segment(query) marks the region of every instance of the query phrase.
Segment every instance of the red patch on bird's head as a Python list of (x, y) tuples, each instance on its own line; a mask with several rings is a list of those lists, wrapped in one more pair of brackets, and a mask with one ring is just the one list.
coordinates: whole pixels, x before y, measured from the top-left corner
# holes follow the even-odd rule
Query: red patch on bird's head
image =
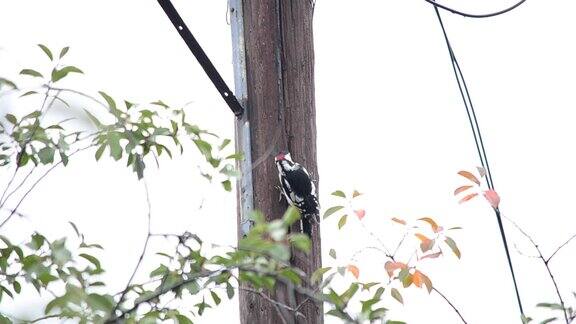
[(281, 161), (285, 159), (285, 157), (286, 153), (284, 152), (280, 152), (276, 155), (275, 160), (276, 161)]

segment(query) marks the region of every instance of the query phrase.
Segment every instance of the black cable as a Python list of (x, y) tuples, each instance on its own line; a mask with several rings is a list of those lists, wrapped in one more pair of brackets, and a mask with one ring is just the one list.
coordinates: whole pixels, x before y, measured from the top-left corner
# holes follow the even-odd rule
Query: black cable
[(460, 15), (465, 17), (474, 18), (487, 18), (497, 16), (509, 12), (523, 4), (527, 0), (521, 0), (510, 7), (496, 12), (484, 14), (471, 14), (460, 11), (435, 2), (434, 0), (424, 0), (431, 4), (436, 8), (440, 8), (449, 12)]
[[(462, 72), (450, 43), (441, 17), (437, 6), (434, 7), (434, 8), (446, 42), (450, 57), (452, 66), (465, 107), (474, 137), (475, 144), (483, 167), (485, 168), (489, 189), (494, 189), (490, 170), (482, 138), (469, 92)], [(522, 316), (524, 316), (524, 314), (518, 287), (508, 247), (508, 245), (499, 209), (494, 208), (506, 254), (508, 263), (511, 273), (519, 308)], [(460, 79), (462, 80), (462, 84), (460, 83)], [(462, 86), (464, 84), (464, 92)]]
[(244, 110), (233, 93), (229, 88), (204, 51), (188, 28), (170, 0), (158, 0), (158, 2), (177, 30), (210, 79), (222, 97), (228, 105), (234, 114), (238, 117), (242, 116)]

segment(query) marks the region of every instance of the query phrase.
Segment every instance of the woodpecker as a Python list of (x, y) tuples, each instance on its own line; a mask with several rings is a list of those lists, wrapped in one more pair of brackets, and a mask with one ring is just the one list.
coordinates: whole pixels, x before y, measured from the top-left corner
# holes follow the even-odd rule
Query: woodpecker
[(303, 230), (306, 234), (311, 235), (311, 222), (319, 223), (319, 205), (316, 193), (316, 188), (309, 174), (305, 168), (291, 159), (290, 153), (286, 152), (280, 152), (275, 158), (275, 162), (278, 169), (281, 188), (282, 192), (288, 203), (299, 209), (302, 218)]

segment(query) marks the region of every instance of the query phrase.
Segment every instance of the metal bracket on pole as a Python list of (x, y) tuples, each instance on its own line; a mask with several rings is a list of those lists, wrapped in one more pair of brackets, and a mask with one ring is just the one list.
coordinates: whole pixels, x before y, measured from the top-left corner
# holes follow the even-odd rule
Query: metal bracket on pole
[[(241, 117), (236, 120), (236, 149), (243, 154), (243, 159), (240, 163), (241, 176), (238, 187), (240, 220), (239, 224), (241, 236), (245, 236), (249, 232), (254, 222), (248, 218), (254, 207), (251, 146), (250, 124), (248, 119), (249, 109), (246, 109)], [(244, 32), (244, 25), (242, 0), (229, 0), (229, 6), (231, 21), (231, 25), (235, 90), (238, 98), (244, 107), (247, 107), (247, 90), (246, 67)]]
[(170, 0), (158, 0), (158, 2), (177, 30), (212, 82), (222, 97), (236, 116), (240, 117), (243, 115), (244, 109), (227, 85), (208, 57), (191, 32), (188, 28)]

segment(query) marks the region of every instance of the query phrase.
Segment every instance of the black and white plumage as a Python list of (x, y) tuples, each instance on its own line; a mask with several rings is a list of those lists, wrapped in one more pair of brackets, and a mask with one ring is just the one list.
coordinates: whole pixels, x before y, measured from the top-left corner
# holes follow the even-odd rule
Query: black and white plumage
[(305, 233), (310, 234), (310, 222), (319, 222), (319, 205), (316, 193), (316, 187), (308, 172), (304, 167), (297, 163), (292, 161), (290, 153), (284, 152), (280, 152), (275, 158), (275, 162), (278, 169), (281, 188), (282, 192), (288, 203), (299, 209), (303, 222), (303, 229)]

